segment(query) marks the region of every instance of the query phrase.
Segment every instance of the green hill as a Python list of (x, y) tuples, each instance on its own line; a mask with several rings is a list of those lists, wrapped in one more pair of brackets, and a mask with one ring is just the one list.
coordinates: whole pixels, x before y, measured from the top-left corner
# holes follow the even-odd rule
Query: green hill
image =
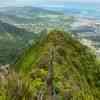
[(8, 63), (7, 64), (11, 63), (15, 61), (17, 55), (19, 55), (22, 51), (22, 49), (27, 47), (29, 43), (30, 44), (32, 41), (35, 42), (32, 40), (36, 39), (37, 36), (35, 36), (37, 35), (31, 32), (29, 32), (24, 29), (18, 28), (14, 26), (7, 23), (5, 23), (1, 21), (0, 22), (0, 64), (4, 64)]
[[(50, 56), (52, 55), (51, 50), (53, 51), (52, 65), (53, 69), (53, 87), (56, 100), (100, 100), (100, 83), (99, 79), (100, 77), (99, 72), (100, 74), (100, 69), (96, 62), (96, 60), (95, 56), (91, 54), (91, 50), (85, 46), (84, 46), (74, 39), (68, 34), (60, 31), (58, 31), (54, 30), (56, 31), (51, 31), (49, 34), (45, 35), (42, 36), (39, 41), (25, 52), (21, 58), (16, 64), (16, 70), (20, 73), (27, 77), (28, 75), (28, 79), (32, 81), (30, 82), (33, 82), (33, 87), (32, 85), (33, 91), (35, 87), (36, 91), (33, 92), (39, 91), (37, 92), (41, 91), (41, 88), (46, 87), (45, 83), (47, 78), (48, 73), (48, 69), (50, 66)], [(47, 90), (45, 89), (44, 97), (46, 98), (46, 95), (48, 99), (48, 97)]]

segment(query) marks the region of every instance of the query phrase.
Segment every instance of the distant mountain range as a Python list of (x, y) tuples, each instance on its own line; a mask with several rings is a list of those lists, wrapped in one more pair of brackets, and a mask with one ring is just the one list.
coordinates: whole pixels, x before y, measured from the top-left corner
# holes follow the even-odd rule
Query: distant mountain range
[(50, 15), (48, 14), (53, 15), (58, 15), (62, 14), (62, 13), (54, 11), (52, 11), (40, 8), (34, 7), (4, 7), (0, 9), (0, 19), (1, 19), (5, 22), (17, 24), (24, 23), (32, 23), (32, 20), (33, 22), (35, 18), (41, 15), (45, 15), (43, 16), (48, 15)]
[(19, 15), (26, 16), (33, 16), (34, 12), (36, 14), (37, 13), (38, 14), (42, 13), (45, 14), (49, 14), (47, 13), (52, 14), (61, 14), (58, 12), (49, 10), (41, 8), (35, 7), (28, 6), (30, 7), (26, 6), (24, 7), (2, 7), (0, 10), (0, 12), (2, 12), (9, 15), (9, 14), (12, 15), (21, 16)]

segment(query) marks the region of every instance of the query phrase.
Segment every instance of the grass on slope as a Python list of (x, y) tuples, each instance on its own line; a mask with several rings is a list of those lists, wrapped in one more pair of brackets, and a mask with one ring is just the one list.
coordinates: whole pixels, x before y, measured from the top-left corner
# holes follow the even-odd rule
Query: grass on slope
[(48, 68), (50, 60), (50, 49), (53, 48), (54, 50), (53, 70), (54, 70), (53, 82), (54, 88), (54, 94), (56, 95), (57, 99), (58, 100), (67, 100), (65, 99), (72, 100), (100, 100), (100, 87), (99, 82), (100, 76), (99, 78), (100, 69), (97, 63), (96, 62), (95, 56), (91, 54), (90, 49), (84, 46), (74, 39), (68, 34), (64, 32), (55, 30), (53, 31), (52, 31), (48, 34), (42, 37), (37, 43), (27, 50), (26, 51), (16, 64), (15, 66), (17, 71), (19, 74), (23, 74), (25, 79), (29, 82), (31, 83), (30, 86), (32, 91), (34, 91), (34, 98), (35, 96), (36, 98), (43, 87), (45, 92), (42, 91), (44, 95), (45, 100), (48, 96), (45, 83), (46, 83), (46, 79), (48, 74)]

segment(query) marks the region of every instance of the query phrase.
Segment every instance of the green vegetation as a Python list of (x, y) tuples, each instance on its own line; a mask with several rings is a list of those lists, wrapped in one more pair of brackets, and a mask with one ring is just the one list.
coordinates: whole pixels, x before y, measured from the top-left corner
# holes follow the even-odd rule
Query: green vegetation
[[(45, 34), (41, 35), (40, 39), (38, 40), (36, 44), (32, 46), (24, 52), (20, 59), (16, 62), (16, 64), (11, 67), (7, 76), (7, 77), (4, 78), (6, 79), (1, 81), (0, 94), (0, 100), (51, 100), (50, 97), (51, 96), (56, 100), (100, 100), (100, 69), (99, 65), (96, 60), (95, 55), (91, 54), (90, 49), (85, 46), (84, 46), (74, 39), (67, 33), (60, 31), (55, 30)], [(50, 91), (53, 92), (50, 96)]]
[(29, 32), (24, 29), (18, 28), (12, 25), (5, 23), (1, 21), (0, 22), (0, 64), (8, 64), (12, 63), (16, 60), (16, 56), (17, 56), (22, 52), (24, 48), (28, 47), (29, 43), (30, 45), (32, 41), (33, 43), (36, 38), (37, 37), (36, 34), (35, 34), (31, 32)]

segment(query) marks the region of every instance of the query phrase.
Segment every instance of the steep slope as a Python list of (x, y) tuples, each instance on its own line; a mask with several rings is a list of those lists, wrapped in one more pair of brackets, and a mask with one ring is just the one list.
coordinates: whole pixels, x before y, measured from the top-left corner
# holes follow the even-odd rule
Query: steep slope
[[(18, 38), (18, 36), (21, 37), (22, 39), (25, 38), (27, 41), (30, 37), (33, 38), (33, 37), (30, 36), (33, 36), (34, 34), (25, 30), (25, 29), (18, 28), (14, 26), (7, 23), (4, 23), (4, 22), (0, 21), (0, 32), (1, 34), (4, 33), (3, 35), (6, 35), (7, 33), (10, 33), (12, 35), (13, 38), (15, 36)], [(17, 35), (19, 35), (17, 36)], [(28, 37), (26, 38), (26, 37)]]
[[(37, 93), (42, 92), (44, 96), (44, 98), (48, 98), (48, 96), (46, 86), (45, 84), (47, 80), (48, 72), (50, 65), (50, 59), (53, 61), (51, 66), (53, 69), (53, 89), (56, 100), (100, 100), (100, 95), (99, 74), (100, 69), (96, 62), (95, 56), (91, 54), (90, 49), (84, 46), (70, 36), (69, 35), (69, 34), (59, 31), (54, 30), (56, 31), (51, 31), (49, 34), (45, 35), (43, 35), (41, 39), (34, 45), (25, 52), (21, 58), (16, 64), (16, 71), (18, 71), (18, 73), (24, 74), (24, 78), (25, 76), (27, 77), (28, 75), (28, 79), (26, 80), (30, 80), (32, 85), (31, 86), (34, 92), (34, 95), (37, 96), (35, 93), (36, 92)], [(54, 52), (52, 53), (51, 53), (51, 49)], [(54, 57), (51, 59), (51, 55)]]
[(1, 21), (0, 22), (0, 64), (3, 64), (10, 63), (14, 61), (15, 55), (17, 56), (17, 53), (21, 53), (19, 52), (23, 50), (22, 49), (28, 46), (28, 44), (32, 42), (36, 37), (36, 35), (34, 33), (26, 31), (26, 30), (19, 28), (16, 27), (7, 23), (5, 23)]

